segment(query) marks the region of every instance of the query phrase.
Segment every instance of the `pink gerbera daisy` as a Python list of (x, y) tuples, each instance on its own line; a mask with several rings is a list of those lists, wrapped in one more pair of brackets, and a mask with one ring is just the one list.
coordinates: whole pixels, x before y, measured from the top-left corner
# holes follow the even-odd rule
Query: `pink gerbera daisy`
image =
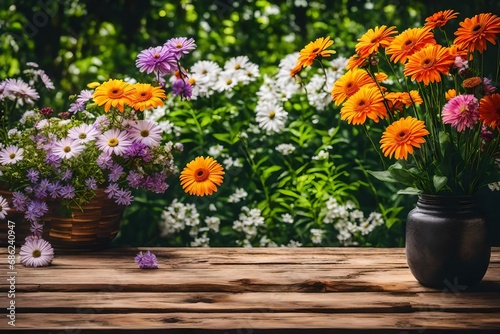
[(130, 146), (132, 142), (127, 136), (126, 132), (115, 129), (110, 129), (99, 136), (96, 144), (104, 153), (111, 154), (113, 153), (120, 156), (124, 154), (128, 146)]
[(449, 124), (453, 127), (457, 129), (458, 132), (462, 132), (467, 128), (473, 128), (478, 121), (479, 117), (479, 104), (477, 99), (472, 95), (468, 94), (466, 95), (459, 95), (449, 100), (444, 106), (442, 112), (442, 119), (445, 124)]

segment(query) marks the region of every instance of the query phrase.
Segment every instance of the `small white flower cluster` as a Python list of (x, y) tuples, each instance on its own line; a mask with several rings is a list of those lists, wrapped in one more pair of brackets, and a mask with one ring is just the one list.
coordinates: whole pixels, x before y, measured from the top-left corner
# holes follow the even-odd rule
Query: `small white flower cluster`
[(259, 66), (249, 60), (248, 56), (238, 56), (229, 59), (225, 64), (223, 70), (216, 62), (204, 60), (196, 62), (190, 69), (188, 75), (188, 81), (191, 85), (193, 89), (191, 99), (195, 99), (198, 97), (209, 97), (216, 92), (226, 92), (226, 94), (232, 94), (232, 89), (240, 83), (246, 85), (260, 77)]
[(248, 195), (248, 193), (242, 188), (237, 188), (233, 194), (229, 196), (228, 201), (230, 203), (237, 203), (245, 199)]
[(292, 144), (283, 143), (276, 146), (275, 150), (283, 155), (289, 155), (294, 152), (296, 148), (294, 148), (296, 147)]
[(322, 214), (324, 215), (323, 222), (326, 224), (334, 224), (334, 227), (338, 232), (337, 238), (342, 245), (347, 246), (358, 244), (353, 239), (354, 234), (359, 233), (362, 235), (366, 235), (372, 232), (376, 227), (385, 224), (381, 214), (377, 212), (372, 212), (366, 219), (363, 212), (356, 208), (355, 204), (349, 201), (342, 205), (337, 199), (330, 197), (326, 202)]
[(258, 228), (264, 225), (264, 219), (261, 214), (261, 210), (254, 208), (251, 209), (246, 206), (243, 206), (239, 215), (239, 219), (233, 222), (233, 229), (236, 231), (245, 233), (245, 239), (239, 243), (245, 246), (250, 245), (250, 240), (255, 237), (258, 233)]

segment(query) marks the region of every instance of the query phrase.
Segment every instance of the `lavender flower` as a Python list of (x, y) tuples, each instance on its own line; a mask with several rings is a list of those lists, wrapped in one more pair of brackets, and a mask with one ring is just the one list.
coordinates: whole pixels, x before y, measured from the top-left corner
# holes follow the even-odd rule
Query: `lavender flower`
[(156, 47), (152, 47), (145, 50), (141, 51), (137, 57), (136, 64), (140, 72), (145, 72), (148, 74), (154, 72), (158, 74), (158, 76), (173, 73), (177, 68), (177, 60), (174, 53), (170, 52), (169, 47), (165, 46), (158, 46)]
[(7, 97), (12, 100), (15, 100), (18, 106), (22, 106), (25, 104), (33, 105), (35, 100), (39, 100), (39, 95), (36, 90), (20, 79), (6, 79), (6, 85), (4, 86), (4, 90), (3, 95)]
[(19, 254), (20, 256), (20, 261), (24, 266), (33, 267), (37, 267), (46, 266), (50, 264), (54, 256), (54, 251), (50, 243), (43, 239), (36, 237), (26, 241), (24, 245), (22, 246)]
[(149, 147), (148, 147), (143, 143), (139, 141), (137, 142), (133, 142), (127, 149), (125, 153), (125, 157), (131, 158), (140, 157), (145, 162), (150, 162), (152, 159), (151, 151)]
[(30, 221), (33, 222), (39, 221), (39, 220), (44, 214), (48, 212), (48, 207), (46, 203), (39, 200), (32, 200), (28, 202), (25, 214), (25, 218)]
[(97, 182), (95, 178), (93, 177), (91, 177), (87, 179), (86, 178), (85, 183), (86, 187), (91, 190), (96, 190), (97, 188)]
[(109, 169), (113, 166), (113, 162), (110, 154), (106, 153), (103, 152), (97, 159), (96, 162), (98, 166), (102, 169)]
[(172, 94), (175, 95), (179, 95), (187, 99), (191, 98), (192, 94), (192, 85), (182, 79), (178, 79), (173, 83), (172, 88)]
[(61, 164), (61, 158), (51, 152), (48, 152), (45, 158), (45, 162), (50, 165), (56, 168), (59, 168)]
[(124, 168), (118, 164), (116, 163), (115, 162), (110, 170), (110, 174), (108, 176), (108, 180), (111, 182), (117, 182), (123, 173), (124, 172)]
[(179, 38), (172, 38), (166, 41), (164, 45), (165, 46), (167, 47), (170, 52), (174, 54), (177, 59), (180, 59), (184, 54), (188, 54), (190, 51), (195, 49), (196, 45), (194, 39), (192, 38), (187, 39), (186, 37), (181, 37)]
[(43, 225), (37, 222), (32, 222), (30, 227), (30, 231), (32, 232), (34, 236), (41, 238), (43, 233)]
[(140, 187), (144, 180), (143, 181), (143, 177), (140, 173), (133, 171), (131, 171), (126, 178), (127, 181), (130, 187), (136, 188)]
[(71, 199), (75, 197), (75, 190), (73, 186), (71, 185), (65, 185), (61, 187), (60, 192), (61, 197), (67, 199)]
[(118, 189), (114, 194), (115, 202), (119, 205), (129, 205), (132, 203), (133, 199), (133, 197), (130, 190), (122, 189)]
[(77, 97), (74, 103), (71, 104), (69, 110), (68, 108), (68, 112), (73, 113), (80, 112), (85, 110), (85, 104), (92, 98), (93, 92), (92, 90), (82, 90)]
[(46, 198), (48, 194), (48, 190), (50, 183), (48, 179), (45, 178), (41, 180), (40, 183), (33, 188), (34, 193), (36, 198), (41, 199)]
[(4, 219), (5, 218), (7, 214), (7, 210), (11, 209), (10, 208), (6, 199), (1, 196), (0, 197), (0, 219)]
[(67, 169), (62, 173), (61, 178), (62, 181), (66, 181), (71, 179), (73, 174), (73, 172), (69, 168)]
[(27, 197), (21, 192), (17, 191), (14, 191), (12, 195), (12, 203), (14, 207), (17, 211), (21, 211), (21, 212), (26, 210)]
[(158, 264), (157, 259), (155, 255), (149, 251), (148, 251), (144, 255), (142, 251), (137, 254), (138, 255), (134, 258), (134, 262), (138, 264), (140, 269), (156, 269), (158, 268)]
[(34, 168), (30, 168), (27, 173), (26, 175), (30, 182), (32, 183), (36, 183), (38, 180), (40, 173), (36, 170)]
[(114, 197), (116, 193), (119, 189), (119, 188), (118, 184), (114, 183), (110, 183), (107, 188), (106, 188), (104, 192), (107, 194), (108, 194), (108, 198), (110, 198), (110, 199)]
[(61, 190), (62, 186), (60, 183), (60, 181), (54, 181), (56, 182), (52, 182), (49, 186), (48, 189), (50, 197), (55, 199), (61, 196)]

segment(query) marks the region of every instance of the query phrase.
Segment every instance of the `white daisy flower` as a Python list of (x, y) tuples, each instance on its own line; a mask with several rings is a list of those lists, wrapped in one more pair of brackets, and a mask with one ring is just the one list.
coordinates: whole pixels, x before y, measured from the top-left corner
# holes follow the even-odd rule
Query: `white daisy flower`
[(259, 125), (259, 127), (269, 132), (280, 132), (282, 129), (287, 119), (288, 113), (284, 111), (282, 107), (278, 105), (271, 105), (269, 104), (264, 106), (257, 112), (256, 119)]
[(216, 82), (215, 81), (214, 90), (215, 90), (219, 92), (229, 91), (241, 81), (241, 73), (237, 73), (233, 72), (227, 72), (225, 71), (220, 73)]
[(8, 209), (9, 211), (10, 209), (8, 202), (4, 197), (0, 196), (0, 219), (4, 219), (6, 217)]
[(132, 140), (137, 142), (141, 142), (145, 145), (149, 147), (158, 146), (162, 139), (162, 131), (161, 127), (156, 124), (155, 122), (147, 120), (138, 120), (132, 127), (129, 131)]
[(23, 157), (24, 149), (13, 145), (9, 145), (0, 151), (0, 164), (4, 165), (17, 163), (19, 161), (23, 160)]
[(83, 151), (84, 147), (82, 144), (70, 138), (63, 138), (55, 143), (52, 149), (53, 153), (57, 156), (63, 159), (69, 159), (77, 156)]
[(105, 132), (99, 136), (96, 143), (99, 149), (101, 149), (104, 153), (111, 154), (113, 153), (120, 156), (124, 154), (126, 149), (130, 146), (132, 142), (128, 137), (126, 133), (117, 129), (110, 129)]
[(50, 243), (43, 239), (40, 239), (36, 237), (28, 239), (22, 247), (19, 253), (20, 257), (20, 261), (24, 266), (33, 267), (37, 267), (46, 266), (50, 264), (54, 256), (54, 251)]
[(218, 76), (221, 71), (221, 69), (218, 64), (212, 61), (202, 60), (203, 61), (198, 61), (191, 67), (190, 72), (193, 75), (197, 75), (205, 77), (207, 77), (209, 81), (213, 83), (215, 82)]
[(81, 144), (86, 143), (90, 141), (95, 140), (100, 133), (98, 132), (96, 128), (88, 124), (83, 124), (81, 125), (73, 128), (68, 131), (68, 137), (75, 140), (77, 142)]
[(239, 56), (231, 58), (226, 62), (224, 66), (224, 70), (229, 72), (241, 70), (239, 69), (245, 69), (251, 64), (252, 64), (247, 56), (243, 55), (244, 56)]

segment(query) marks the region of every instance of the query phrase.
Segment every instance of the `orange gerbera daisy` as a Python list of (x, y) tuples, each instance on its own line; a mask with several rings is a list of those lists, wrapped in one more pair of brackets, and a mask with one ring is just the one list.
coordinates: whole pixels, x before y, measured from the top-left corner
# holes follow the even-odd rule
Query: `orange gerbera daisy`
[(362, 68), (368, 64), (367, 60), (363, 58), (361, 58), (357, 53), (349, 58), (345, 69), (348, 70), (352, 70), (358, 68)]
[(341, 120), (347, 120), (349, 124), (364, 124), (367, 117), (378, 123), (379, 119), (387, 117), (387, 111), (383, 102), (383, 97), (377, 87), (369, 86), (363, 86), (360, 90), (349, 98), (344, 104), (340, 112)]
[(166, 97), (164, 90), (160, 87), (153, 87), (152, 85), (143, 83), (137, 83), (132, 86), (135, 88), (135, 93), (133, 103), (133, 109), (143, 111), (146, 109), (156, 108), (159, 106), (163, 106), (163, 101)]
[(425, 19), (426, 23), (423, 25), (431, 29), (443, 27), (448, 21), (457, 17), (459, 13), (452, 10), (446, 10), (444, 11), (440, 11), (435, 13), (431, 16)]
[(223, 179), (224, 171), (221, 165), (217, 161), (210, 157), (205, 158), (201, 156), (199, 156), (187, 164), (180, 175), (181, 186), (183, 187), (184, 191), (192, 195), (202, 196), (207, 195), (211, 195), (212, 193), (217, 191), (217, 187), (222, 183)]
[(482, 13), (470, 18), (466, 18), (464, 21), (460, 22), (460, 26), (454, 34), (457, 36), (454, 41), (458, 46), (471, 52), (476, 50), (481, 54), (486, 48), (487, 41), (495, 45), (496, 43), (496, 35), (500, 33), (500, 18), (490, 13)]
[(441, 74), (445, 74), (449, 72), (450, 67), (454, 64), (454, 60), (451, 56), (448, 49), (440, 45), (436, 44), (434, 45), (429, 45), (409, 56), (407, 62), (404, 67), (404, 74), (407, 76), (411, 76), (411, 80), (415, 80), (418, 82), (423, 82), (426, 86), (431, 82), (441, 82)]
[(395, 26), (389, 27), (383, 25), (380, 27), (375, 27), (375, 29), (369, 29), (362, 37), (358, 39), (358, 43), (355, 47), (357, 53), (360, 57), (364, 58), (368, 58), (372, 54), (378, 52), (379, 47), (386, 48), (395, 37), (391, 36), (397, 34), (396, 28)]
[(405, 106), (410, 106), (413, 104), (422, 104), (423, 100), (420, 95), (418, 91), (414, 90), (409, 91), (411, 92), (391, 92), (384, 95), (384, 99), (385, 98), (389, 106), (391, 111), (402, 111)]
[(317, 39), (313, 42), (311, 42), (304, 47), (299, 53), (299, 57), (296, 66), (292, 70), (290, 75), (293, 76), (299, 72), (303, 68), (312, 65), (312, 62), (319, 56), (323, 57), (327, 57), (337, 52), (333, 50), (325, 50), (335, 42), (328, 37), (322, 37)]
[(422, 28), (414, 28), (408, 29), (403, 32), (394, 38), (386, 49), (386, 54), (391, 55), (390, 61), (395, 62), (400, 62), (404, 64), (409, 56), (418, 51), (424, 47), (428, 44), (436, 44), (433, 34), (429, 28), (424, 27)]
[(126, 104), (132, 106), (135, 90), (133, 86), (122, 80), (110, 79), (108, 81), (103, 83), (96, 88), (93, 95), (93, 99), (98, 106), (104, 105), (105, 112), (109, 111), (111, 107), (119, 108), (120, 112), (124, 112), (124, 105)]
[(382, 151), (385, 156), (390, 158), (394, 155), (395, 159), (403, 159), (407, 160), (409, 154), (413, 154), (413, 148), (415, 147), (420, 148), (420, 145), (426, 141), (422, 138), (430, 133), (426, 128), (424, 122), (413, 117), (409, 116), (392, 123), (387, 128), (382, 135), (380, 142)]
[(366, 85), (377, 86), (373, 80), (367, 72), (361, 69), (355, 69), (347, 72), (338, 79), (335, 83), (331, 93), (332, 95), (332, 99), (338, 107), (339, 105), (354, 94), (359, 91), (360, 88)]
[(457, 95), (456, 90), (454, 89), (450, 89), (446, 92), (445, 93), (445, 97), (446, 101), (448, 101)]
[(483, 97), (480, 102), (479, 113), (479, 118), (484, 124), (493, 128), (496, 128), (500, 130), (500, 94), (496, 93), (491, 95)]

